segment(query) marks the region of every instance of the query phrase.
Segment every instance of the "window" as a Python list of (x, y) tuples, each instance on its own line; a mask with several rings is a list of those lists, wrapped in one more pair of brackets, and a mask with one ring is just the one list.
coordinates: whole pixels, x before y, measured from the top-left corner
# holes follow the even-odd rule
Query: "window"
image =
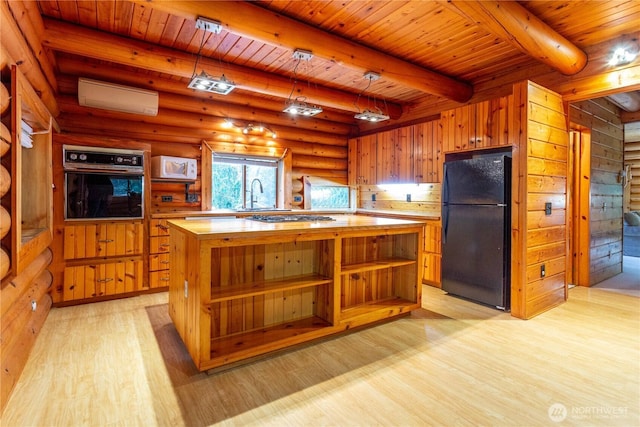
[(272, 209), (277, 207), (278, 182), (280, 159), (261, 157), (254, 157), (213, 154), (212, 181), (212, 209)]
[(312, 185), (310, 197), (311, 199), (311, 209), (325, 209), (350, 208), (349, 187), (337, 185)]

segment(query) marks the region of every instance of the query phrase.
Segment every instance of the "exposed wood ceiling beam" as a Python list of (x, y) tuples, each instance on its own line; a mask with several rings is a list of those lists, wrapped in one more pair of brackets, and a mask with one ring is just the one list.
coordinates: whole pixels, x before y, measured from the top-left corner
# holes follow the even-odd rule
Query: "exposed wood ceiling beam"
[(566, 75), (573, 75), (581, 71), (587, 63), (587, 56), (583, 51), (524, 8), (517, 1), (475, 0), (448, 0), (453, 9), (463, 16), (494, 33), (526, 54), (548, 65)]
[[(192, 78), (194, 59), (193, 55), (181, 51), (165, 48), (148, 43), (125, 38), (45, 18), (46, 33), (43, 38), (43, 45), (48, 48), (74, 54), (172, 75), (188, 78)], [(232, 64), (225, 64), (224, 69), (227, 76), (233, 79), (238, 88), (277, 97), (288, 98), (291, 91), (292, 83), (288, 78)], [(297, 85), (294, 96), (305, 96), (310, 102), (342, 110), (358, 112), (354, 102), (356, 98), (355, 94), (315, 85)], [(213, 74), (221, 68), (221, 62), (202, 57), (197, 65)], [(402, 114), (402, 107), (387, 101), (386, 106), (390, 117), (396, 119)]]
[(133, 0), (139, 5), (156, 9), (194, 21), (199, 17), (205, 17), (219, 21), (230, 32), (270, 44), (291, 49), (301, 48), (312, 51), (314, 55), (330, 60), (363, 73), (369, 71), (379, 72), (384, 78), (404, 86), (460, 102), (467, 102), (474, 92), (471, 85), (349, 40), (310, 25), (268, 10), (249, 2), (218, 2), (184, 1), (175, 2), (156, 0)]

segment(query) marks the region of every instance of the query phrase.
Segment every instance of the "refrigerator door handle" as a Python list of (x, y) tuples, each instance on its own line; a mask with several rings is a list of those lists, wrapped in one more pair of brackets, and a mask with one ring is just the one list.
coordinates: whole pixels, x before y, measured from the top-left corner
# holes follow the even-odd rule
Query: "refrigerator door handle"
[(442, 234), (442, 244), (446, 244), (447, 238), (448, 227), (449, 217), (449, 208), (447, 204), (443, 204), (442, 206), (443, 224), (442, 229), (443, 227)]

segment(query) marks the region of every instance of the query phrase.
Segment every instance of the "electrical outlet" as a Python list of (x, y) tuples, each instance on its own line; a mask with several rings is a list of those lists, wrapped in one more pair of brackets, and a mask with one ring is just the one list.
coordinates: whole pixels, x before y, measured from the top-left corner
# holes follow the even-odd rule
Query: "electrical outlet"
[(163, 195), (161, 198), (162, 202), (172, 202), (173, 198), (171, 195)]
[(411, 202), (411, 194), (407, 194), (406, 196), (406, 200), (407, 202)]
[(549, 216), (550, 215), (552, 214), (552, 204), (551, 202), (547, 202), (546, 204), (545, 202), (545, 215)]
[(546, 275), (546, 269), (545, 264), (542, 264), (540, 268), (540, 277), (544, 278)]

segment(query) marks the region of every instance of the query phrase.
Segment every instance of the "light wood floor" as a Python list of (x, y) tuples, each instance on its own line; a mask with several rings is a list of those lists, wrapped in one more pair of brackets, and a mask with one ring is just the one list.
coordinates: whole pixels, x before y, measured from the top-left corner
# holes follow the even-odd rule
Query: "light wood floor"
[[(165, 426), (225, 424), (230, 425), (310, 425), (459, 426), (640, 425), (640, 298), (622, 292), (593, 288), (573, 288), (568, 302), (527, 322), (504, 313), (445, 295), (439, 290), (424, 286), (424, 308), (413, 312), (411, 316), (334, 339), (328, 340), (210, 376), (196, 372), (167, 315), (167, 294), (155, 294), (123, 300), (52, 310), (22, 376), (0, 421), (2, 426), (105, 426), (116, 425)], [(565, 418), (562, 423), (553, 423), (548, 411)]]

